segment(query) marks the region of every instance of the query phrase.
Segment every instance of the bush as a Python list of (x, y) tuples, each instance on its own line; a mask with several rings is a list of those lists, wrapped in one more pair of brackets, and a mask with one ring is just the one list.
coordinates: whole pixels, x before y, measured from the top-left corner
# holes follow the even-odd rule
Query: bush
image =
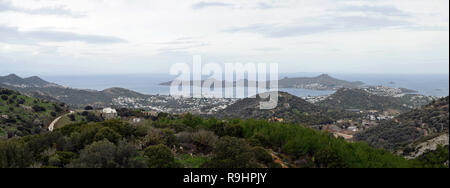
[(149, 158), (148, 159), (147, 164), (149, 168), (176, 168), (180, 165), (176, 163), (175, 160), (174, 156), (171, 150), (167, 146), (159, 144), (161, 145), (151, 146), (150, 146), (145, 149), (145, 156)]
[(74, 161), (68, 167), (83, 168), (117, 168), (118, 164), (115, 161), (116, 146), (112, 143), (106, 140), (102, 140), (104, 141), (95, 142), (84, 149), (80, 152), (80, 158)]
[(107, 127), (103, 127), (105, 128), (100, 129), (97, 133), (94, 138), (94, 141), (100, 141), (105, 139), (113, 143), (117, 144), (120, 139), (121, 139), (121, 135), (116, 132), (113, 130)]
[(93, 107), (91, 106), (87, 106), (83, 109), (87, 111), (93, 110)]
[(253, 150), (255, 157), (259, 162), (267, 165), (274, 161), (273, 160), (272, 156), (267, 150), (262, 147), (254, 147)]
[(42, 112), (46, 111), (46, 108), (38, 105), (35, 105), (31, 108), (36, 112)]
[(218, 142), (215, 147), (213, 156), (211, 160), (204, 164), (203, 167), (210, 168), (257, 168), (261, 167), (257, 162), (253, 152), (252, 153), (250, 146), (246, 142), (241, 139), (236, 138), (232, 137), (222, 137)]
[(100, 122), (101, 120), (98, 116), (92, 113), (88, 113), (86, 117), (86, 120), (89, 122)]
[(233, 124), (225, 126), (225, 135), (228, 136), (242, 138), (244, 137), (244, 133), (243, 128), (241, 125), (237, 124)]
[(76, 118), (74, 114), (71, 114), (67, 117), (69, 117), (70, 121), (76, 121)]
[(6, 101), (10, 98), (6, 95), (1, 95), (1, 99), (5, 101)]
[(175, 143), (176, 139), (175, 135), (173, 131), (169, 129), (160, 129), (152, 127), (151, 126), (148, 130), (147, 135), (145, 138), (145, 144), (146, 146), (151, 145), (165, 144), (166, 145), (172, 145)]
[(218, 140), (218, 137), (212, 132), (207, 131), (203, 130), (201, 130), (197, 132), (192, 134), (192, 138), (193, 144), (195, 144), (200, 151), (204, 153), (208, 153), (212, 151), (214, 147)]

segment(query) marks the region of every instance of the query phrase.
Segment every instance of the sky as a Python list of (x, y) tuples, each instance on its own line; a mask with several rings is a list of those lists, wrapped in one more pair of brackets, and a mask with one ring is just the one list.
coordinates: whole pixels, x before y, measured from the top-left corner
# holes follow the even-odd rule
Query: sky
[(278, 63), (280, 72), (366, 73), (381, 74), (449, 74), (449, 0), (443, 0), (216, 0), (34, 0), (0, 0), (0, 76), (12, 73), (24, 75), (56, 75), (169, 73), (170, 66), (176, 63), (192, 63), (192, 55), (202, 55), (204, 63)]

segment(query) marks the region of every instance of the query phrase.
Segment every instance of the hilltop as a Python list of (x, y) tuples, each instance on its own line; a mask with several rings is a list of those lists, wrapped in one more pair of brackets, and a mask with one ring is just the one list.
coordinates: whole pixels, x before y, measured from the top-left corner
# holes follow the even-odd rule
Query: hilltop
[(359, 81), (353, 82), (341, 80), (332, 77), (326, 74), (323, 74), (316, 77), (306, 77), (290, 78), (286, 78), (279, 80), (279, 88), (299, 88), (303, 89), (322, 90), (337, 90), (341, 88), (357, 88), (363, 85), (364, 85), (364, 83)]
[(393, 150), (398, 150), (416, 142), (416, 145), (427, 141), (428, 140), (433, 139), (443, 134), (447, 134), (447, 146), (448, 144), (449, 116), (449, 97), (447, 97), (442, 99), (434, 101), (428, 105), (400, 115), (392, 120), (384, 122), (378, 126), (367, 130), (356, 135), (355, 139), (367, 142), (373, 146)]
[(121, 88), (112, 88), (101, 91), (77, 89), (66, 87), (56, 84), (48, 82), (36, 76), (31, 77), (27, 78), (22, 78), (12, 73), (11, 75), (0, 77), (0, 87), (1, 87), (17, 91), (24, 94), (38, 98), (56, 102), (59, 101), (73, 106), (82, 107), (89, 105), (101, 107), (111, 105), (112, 101), (116, 98), (121, 96), (132, 97), (146, 97), (146, 95), (142, 94), (129, 90)]
[(51, 102), (22, 95), (20, 93), (6, 89), (0, 88), (0, 137), (6, 138), (16, 136), (23, 136), (45, 132), (48, 125), (54, 119), (60, 115), (67, 112), (67, 108), (62, 104), (53, 103)]
[(262, 119), (266, 120), (277, 119), (288, 122), (294, 122), (312, 125), (332, 123), (336, 120), (338, 116), (341, 117), (348, 115), (341, 111), (335, 111), (312, 104), (300, 98), (285, 92), (279, 92), (279, 97), (277, 107), (271, 110), (262, 110), (259, 108), (260, 102), (263, 101), (258, 94), (255, 98), (248, 98), (239, 100), (225, 109), (217, 113), (218, 116), (227, 117), (249, 119)]
[(371, 93), (363, 89), (351, 89), (343, 88), (345, 89), (340, 89), (330, 96), (324, 100), (317, 103), (319, 105), (324, 107), (341, 109), (344, 110), (350, 109), (367, 110), (371, 110), (384, 111), (393, 110), (401, 112), (405, 112), (410, 110), (427, 104), (432, 101), (432, 97), (426, 97), (418, 95), (404, 95), (400, 97), (384, 96)]

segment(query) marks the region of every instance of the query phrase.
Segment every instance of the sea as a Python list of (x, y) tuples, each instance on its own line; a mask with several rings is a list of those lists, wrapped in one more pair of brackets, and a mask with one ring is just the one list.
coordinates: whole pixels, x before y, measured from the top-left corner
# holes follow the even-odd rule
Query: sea
[[(108, 88), (117, 87), (125, 88), (145, 94), (154, 95), (169, 95), (171, 87), (158, 85), (161, 83), (173, 80), (175, 76), (164, 74), (130, 74), (128, 75), (61, 75), (41, 76), (44, 80), (73, 88), (82, 89), (103, 90)], [(405, 88), (415, 90), (420, 94), (428, 96), (435, 96), (440, 97), (449, 95), (449, 74), (416, 74), (412, 75), (404, 74), (357, 74), (329, 73), (330, 76), (339, 79), (349, 81), (362, 81), (368, 86), (376, 86), (381, 85), (396, 88)], [(300, 97), (329, 95), (334, 93), (334, 91), (322, 91), (303, 89), (282, 88), (278, 89)], [(279, 78), (292, 77), (312, 77), (320, 75), (320, 73), (280, 73)]]

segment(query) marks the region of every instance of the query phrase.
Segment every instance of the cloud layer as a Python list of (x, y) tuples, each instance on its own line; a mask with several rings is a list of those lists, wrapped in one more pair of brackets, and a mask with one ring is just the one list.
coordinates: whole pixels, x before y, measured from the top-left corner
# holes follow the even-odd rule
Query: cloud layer
[(19, 43), (23, 44), (27, 44), (38, 42), (70, 42), (75, 41), (88, 43), (93, 44), (99, 44), (120, 43), (127, 42), (122, 39), (114, 37), (103, 36), (97, 35), (88, 35), (78, 34), (70, 32), (52, 31), (43, 31), (45, 30), (37, 31), (29, 31), (21, 32), (16, 28), (12, 27), (0, 26), (0, 35), (2, 36), (0, 39), (1, 42)]
[(112, 1), (98, 0), (0, 0), (0, 72), (38, 71), (43, 66), (60, 67), (60, 72), (123, 73), (146, 72), (166, 72), (172, 63), (192, 62), (192, 55), (202, 55), (206, 61), (220, 63), (248, 62), (279, 63), (281, 72), (328, 72), (385, 73), (389, 72), (418, 73), (448, 73), (449, 60), (449, 0), (443, 0), (311, 0), (244, 0), (159, 0), (155, 1), (141, 0), (116, 0)]

